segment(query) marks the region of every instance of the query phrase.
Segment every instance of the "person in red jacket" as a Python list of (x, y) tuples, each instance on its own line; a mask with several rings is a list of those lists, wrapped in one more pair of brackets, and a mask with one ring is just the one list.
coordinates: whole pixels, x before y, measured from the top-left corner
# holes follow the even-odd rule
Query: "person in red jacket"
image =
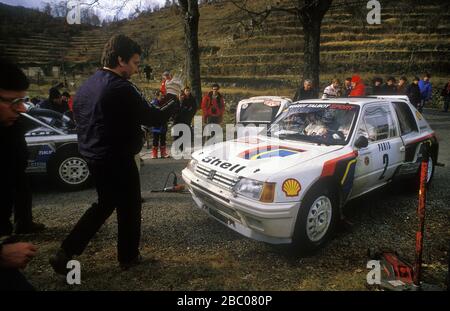
[(171, 80), (172, 78), (172, 77), (169, 71), (165, 71), (162, 76), (163, 79), (161, 83), (160, 91), (163, 96), (165, 96), (167, 93), (166, 86), (166, 82)]
[(219, 124), (223, 121), (223, 115), (225, 111), (225, 104), (223, 96), (219, 91), (220, 88), (218, 84), (212, 84), (212, 91), (205, 95), (203, 97), (201, 105), (203, 117), (203, 123), (208, 124), (214, 123)]
[(365, 90), (365, 86), (360, 76), (358, 75), (354, 75), (352, 78), (351, 85), (352, 83), (352, 89), (349, 95), (351, 97), (358, 97), (365, 96), (366, 94)]

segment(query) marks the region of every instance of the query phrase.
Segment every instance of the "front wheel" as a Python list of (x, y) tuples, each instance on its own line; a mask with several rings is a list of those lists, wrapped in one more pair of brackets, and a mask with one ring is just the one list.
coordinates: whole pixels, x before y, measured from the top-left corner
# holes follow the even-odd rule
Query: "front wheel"
[(332, 190), (322, 189), (313, 190), (306, 195), (300, 207), (294, 232), (292, 245), (295, 249), (295, 251), (304, 254), (312, 252), (321, 247), (332, 235), (335, 228), (339, 213), (337, 195)]
[(76, 191), (85, 188), (90, 182), (90, 172), (87, 163), (84, 158), (80, 155), (78, 151), (68, 148), (66, 149), (58, 150), (55, 157), (52, 162), (49, 169), (49, 175), (58, 187), (67, 191)]

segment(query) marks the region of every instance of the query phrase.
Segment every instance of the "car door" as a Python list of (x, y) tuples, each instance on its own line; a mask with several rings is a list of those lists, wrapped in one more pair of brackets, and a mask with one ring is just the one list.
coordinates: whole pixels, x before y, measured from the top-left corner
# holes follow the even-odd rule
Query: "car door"
[(355, 173), (355, 178), (351, 196), (352, 197), (358, 196), (382, 185), (389, 181), (393, 176), (398, 166), (404, 161), (405, 147), (399, 133), (398, 127), (394, 113), (390, 103), (386, 102), (370, 104), (364, 107), (357, 127), (356, 138), (360, 136), (365, 136), (369, 142), (367, 147), (359, 149)]

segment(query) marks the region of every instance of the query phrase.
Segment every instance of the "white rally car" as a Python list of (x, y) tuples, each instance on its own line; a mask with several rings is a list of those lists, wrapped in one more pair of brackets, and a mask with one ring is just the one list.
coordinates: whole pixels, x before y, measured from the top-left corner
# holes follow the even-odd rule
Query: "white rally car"
[(437, 159), (439, 146), (434, 132), (421, 114), (410, 104), (404, 100), (369, 98), (340, 98), (324, 100), (306, 100), (290, 104), (274, 122), (267, 133), (252, 137), (244, 137), (207, 147), (192, 154), (192, 159), (181, 174), (196, 204), (217, 220), (246, 237), (275, 244), (291, 243), (304, 250), (312, 250), (323, 244), (331, 235), (340, 215), (342, 206), (348, 201), (382, 186), (395, 179), (406, 178), (417, 179), (421, 158), (420, 148), (423, 143), (430, 144), (431, 152), (427, 182), (431, 181)]

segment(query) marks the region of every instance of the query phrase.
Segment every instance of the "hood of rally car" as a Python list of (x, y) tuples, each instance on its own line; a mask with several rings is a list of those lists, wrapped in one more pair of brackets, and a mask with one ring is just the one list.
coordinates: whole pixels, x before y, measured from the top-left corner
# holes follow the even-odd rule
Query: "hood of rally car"
[(306, 162), (326, 154), (342, 148), (344, 146), (327, 146), (323, 145), (319, 146), (314, 144), (281, 140), (275, 138), (263, 137), (245, 137), (247, 138), (232, 140), (206, 147), (204, 149), (193, 154), (193, 158), (197, 160), (198, 164), (217, 171), (231, 175), (248, 177), (257, 173), (260, 175), (270, 175), (283, 170)]

